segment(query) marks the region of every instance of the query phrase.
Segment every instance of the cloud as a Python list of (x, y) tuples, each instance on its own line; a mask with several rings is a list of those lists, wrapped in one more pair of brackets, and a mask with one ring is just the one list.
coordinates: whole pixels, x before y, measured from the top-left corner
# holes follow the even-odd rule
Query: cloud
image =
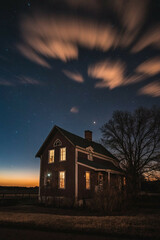
[(36, 53), (29, 47), (21, 44), (19, 44), (18, 43), (17, 48), (25, 57), (34, 62), (44, 67), (51, 68), (51, 66), (46, 62), (48, 61), (46, 61)]
[(134, 47), (132, 48), (132, 52), (135, 53), (139, 52), (146, 48), (147, 47), (151, 46), (155, 47), (160, 48), (160, 24), (159, 26), (155, 26), (150, 29), (144, 34), (143, 35)]
[(119, 18), (119, 23), (120, 21), (122, 29), (121, 36), (119, 41), (119, 45), (123, 46), (121, 47), (126, 47), (130, 45), (133, 41), (137, 35), (143, 25), (145, 21), (148, 9), (148, 5), (149, 1), (147, 0), (119, 0), (121, 1), (115, 0), (109, 0), (108, 3), (112, 10), (116, 13)]
[(35, 79), (28, 77), (24, 76), (20, 76), (16, 78), (18, 79), (20, 84), (31, 85), (41, 85), (41, 82)]
[(154, 97), (160, 97), (160, 82), (156, 81), (154, 82), (153, 82), (147, 85), (140, 89), (138, 93), (140, 94), (138, 95), (148, 95)]
[(126, 67), (125, 63), (124, 63), (119, 60), (120, 61), (115, 61), (108, 60), (104, 61), (97, 63), (94, 65), (89, 66), (88, 71), (88, 75), (93, 78), (100, 79), (102, 79), (94, 85), (97, 88), (103, 88), (107, 87), (110, 89), (116, 88), (117, 87), (131, 84), (136, 83), (144, 79), (144, 75), (140, 74), (135, 74), (131, 76), (125, 76)]
[(157, 57), (150, 59), (139, 65), (136, 70), (137, 72), (146, 74), (150, 76), (153, 76), (160, 73), (160, 57)]
[(99, 23), (95, 21), (85, 19), (66, 16), (52, 16), (41, 14), (36, 14), (33, 16), (24, 18), (21, 25), (21, 30), (23, 41), (24, 42), (16, 45), (18, 49), (24, 56), (37, 63), (45, 67), (51, 67), (43, 58), (57, 58), (65, 62), (71, 59), (78, 59), (78, 46), (84, 47), (90, 49), (98, 49), (102, 51), (106, 51), (112, 47), (114, 47), (116, 44), (118, 36), (116, 30), (114, 30), (112, 26), (108, 24)]
[(83, 76), (79, 73), (77, 72), (71, 72), (67, 70), (63, 70), (63, 73), (69, 78), (77, 82), (82, 83), (84, 82)]
[(71, 113), (78, 113), (79, 111), (79, 109), (78, 108), (74, 106), (74, 108), (73, 106), (70, 110)]
[(15, 85), (11, 82), (4, 79), (1, 79), (0, 77), (0, 86), (9, 86), (7, 87), (12, 86), (13, 86)]
[(102, 79), (102, 80), (97, 83), (96, 83), (95, 87), (98, 88), (108, 87), (111, 89), (112, 89), (123, 84), (123, 77), (125, 69), (125, 64), (120, 62), (121, 61), (112, 62), (108, 60), (102, 62), (100, 62), (88, 68), (88, 75), (93, 78)]
[[(123, 0), (119, 1), (115, 0), (102, 1), (96, 0), (87, 0), (89, 1), (81, 0), (69, 0), (63, 1), (61, 0), (61, 5), (68, 4), (70, 9), (77, 8), (94, 11), (101, 11), (103, 14), (110, 11), (115, 14), (119, 21), (119, 27), (108, 23), (89, 18), (67, 15), (59, 15), (39, 12), (32, 15), (25, 16), (22, 20), (21, 24), (22, 42), (17, 45), (18, 50), (27, 58), (45, 67), (50, 68), (51, 66), (47, 61), (50, 59), (55, 58), (65, 62), (74, 59), (78, 59), (79, 51), (79, 47), (90, 49), (96, 49), (103, 52), (120, 47), (124, 48), (132, 44), (135, 38), (139, 32), (145, 20), (148, 7), (148, 0)], [(56, 1), (51, 0), (52, 3)]]

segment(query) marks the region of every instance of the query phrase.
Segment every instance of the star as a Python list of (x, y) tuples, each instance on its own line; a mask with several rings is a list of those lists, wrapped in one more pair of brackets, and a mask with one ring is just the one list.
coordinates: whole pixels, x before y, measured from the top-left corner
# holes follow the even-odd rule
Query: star
[(93, 124), (96, 125), (96, 121), (93, 121)]

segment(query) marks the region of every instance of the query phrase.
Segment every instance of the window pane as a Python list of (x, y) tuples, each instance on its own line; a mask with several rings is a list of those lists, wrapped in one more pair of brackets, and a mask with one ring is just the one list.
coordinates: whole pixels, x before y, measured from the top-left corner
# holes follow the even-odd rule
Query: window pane
[(60, 151), (60, 161), (65, 161), (66, 159), (66, 148), (61, 148)]
[(59, 188), (64, 189), (65, 187), (65, 171), (60, 171), (59, 174)]
[(86, 189), (90, 189), (90, 172), (86, 172)]
[(49, 157), (48, 162), (50, 163), (54, 162), (54, 150), (49, 150)]

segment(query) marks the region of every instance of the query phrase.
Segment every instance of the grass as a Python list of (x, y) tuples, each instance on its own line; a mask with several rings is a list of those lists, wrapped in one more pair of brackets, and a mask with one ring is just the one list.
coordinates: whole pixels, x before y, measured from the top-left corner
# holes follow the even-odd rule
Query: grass
[(11, 227), (15, 227), (53, 231), (85, 233), (100, 234), (104, 235), (117, 237), (140, 238), (142, 239), (147, 238), (156, 239), (160, 239), (160, 233), (159, 229), (160, 223), (160, 214), (155, 214), (141, 215), (141, 214), (134, 216), (74, 216), (58, 215), (54, 215), (47, 213), (30, 213), (26, 212), (20, 213), (12, 212), (0, 211), (0, 226)]

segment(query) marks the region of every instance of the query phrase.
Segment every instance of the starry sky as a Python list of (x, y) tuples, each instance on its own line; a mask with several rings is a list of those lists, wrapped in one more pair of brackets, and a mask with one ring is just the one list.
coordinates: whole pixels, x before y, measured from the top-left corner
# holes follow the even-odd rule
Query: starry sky
[(154, 105), (160, 105), (160, 1), (138, 0), (44, 0), (6, 0), (1, 3), (0, 12), (0, 119), (0, 185), (37, 186), (39, 178), (39, 159), (35, 159), (35, 154), (52, 128), (55, 124), (82, 137), (85, 129), (93, 130), (93, 138), (96, 142), (101, 136), (100, 127), (111, 118), (113, 111), (118, 110), (126, 110), (131, 111), (140, 106), (150, 107)]

